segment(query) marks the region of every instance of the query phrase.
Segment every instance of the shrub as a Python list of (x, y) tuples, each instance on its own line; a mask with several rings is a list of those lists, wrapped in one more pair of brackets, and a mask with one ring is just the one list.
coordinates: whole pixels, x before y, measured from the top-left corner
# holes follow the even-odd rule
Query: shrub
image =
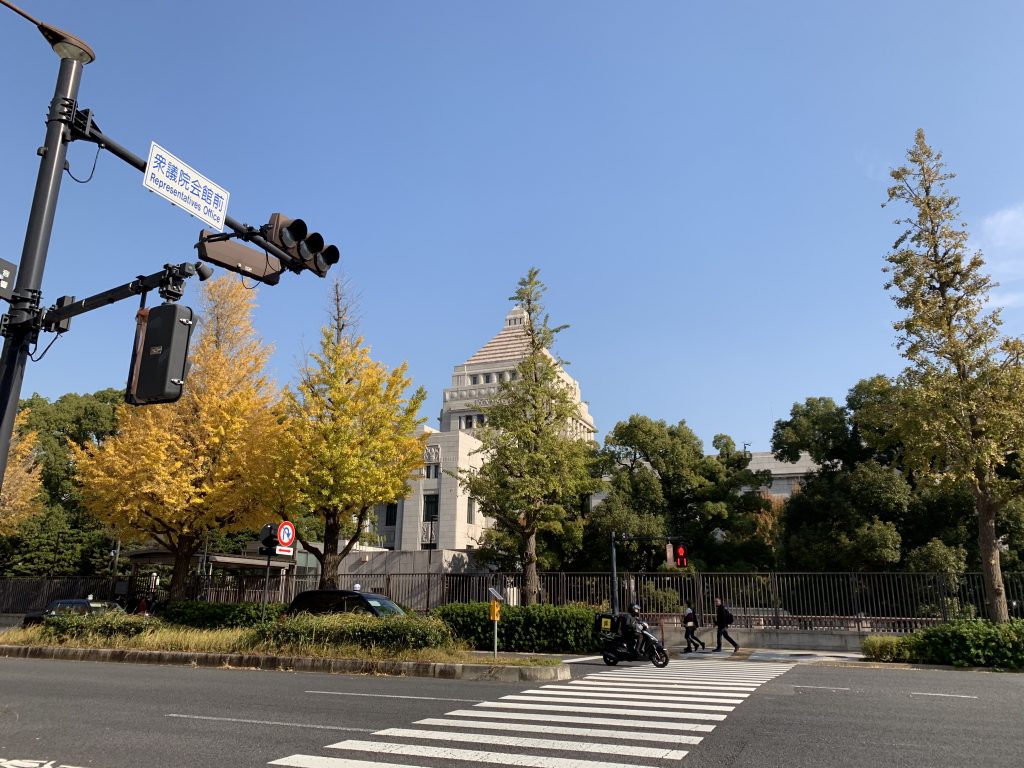
[(46, 618), (43, 624), (42, 638), (60, 643), (89, 637), (106, 639), (126, 637), (134, 637), (150, 632), (161, 625), (161, 621), (151, 617), (118, 613), (105, 613), (101, 614), (65, 614)]
[[(263, 607), (261, 603), (252, 602), (235, 604), (211, 603), (200, 601), (178, 601), (167, 605), (163, 608), (160, 615), (168, 623), (200, 629), (212, 629), (242, 627), (251, 627), (259, 624)], [(275, 622), (287, 607), (281, 603), (267, 603), (266, 608), (266, 620)]]
[(445, 623), (433, 617), (401, 616), (382, 618), (361, 614), (345, 614), (313, 615), (302, 613), (280, 621), (254, 626), (247, 635), (246, 643), (252, 646), (262, 645), (278, 649), (299, 649), (309, 646), (355, 645), (364, 648), (379, 648), (391, 651), (454, 647), (455, 641), (451, 631)]
[[(524, 607), (502, 605), (498, 628), (499, 649), (503, 651), (540, 653), (587, 653), (597, 648), (597, 639), (593, 631), (594, 609), (583, 606), (563, 606), (539, 605)], [(459, 639), (479, 650), (487, 650), (493, 647), (493, 626), (488, 617), (488, 603), (453, 603), (434, 609), (433, 614), (445, 622)]]
[(961, 667), (991, 667), (1007, 669), (1024, 669), (1024, 620), (1014, 620), (1004, 624), (995, 624), (987, 621), (963, 620), (930, 627), (903, 637), (867, 637), (863, 644), (863, 651), (868, 658), (880, 661), (906, 661), (917, 663), (949, 665)]

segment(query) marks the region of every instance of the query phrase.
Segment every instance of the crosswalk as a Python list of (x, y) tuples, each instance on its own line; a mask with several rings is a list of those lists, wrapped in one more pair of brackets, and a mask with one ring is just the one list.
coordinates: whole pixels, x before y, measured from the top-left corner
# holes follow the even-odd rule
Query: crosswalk
[(526, 768), (635, 768), (639, 759), (651, 768), (667, 768), (683, 758), (763, 684), (791, 669), (792, 663), (757, 663), (691, 658), (662, 669), (640, 666), (611, 668), (575, 680), (546, 685), (417, 721), (409, 727), (386, 727), (363, 739), (348, 739), (323, 746), (324, 754), (296, 754), (274, 760), (268, 764), (293, 768), (409, 768), (505, 765)]

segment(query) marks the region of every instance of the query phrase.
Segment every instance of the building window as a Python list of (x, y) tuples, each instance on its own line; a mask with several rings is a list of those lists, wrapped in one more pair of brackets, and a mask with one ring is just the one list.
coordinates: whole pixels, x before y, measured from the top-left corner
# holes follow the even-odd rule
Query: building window
[(479, 377), (476, 375), (471, 375), (470, 378), (470, 384), (473, 385), (477, 385), (479, 382)]
[(473, 416), (469, 415), (464, 417), (465, 429), (473, 429)]
[(484, 384), (488, 384), (492, 383), (492, 374), (488, 373), (484, 375)]
[(477, 415), (476, 420), (477, 426), (482, 428), (485, 424), (485, 417), (481, 414), (482, 415)]
[(426, 470), (426, 479), (435, 479), (439, 478), (440, 468), (440, 464), (433, 463), (435, 464), (427, 464), (425, 468)]
[(509, 373), (509, 377), (510, 381), (514, 381), (518, 378), (518, 374), (517, 371), (510, 371)]
[(439, 498), (438, 494), (425, 494), (423, 497), (423, 522), (436, 522), (439, 517), (439, 511), (438, 502)]
[(475, 524), (475, 500), (471, 497), (467, 499), (467, 524)]
[(398, 503), (390, 503), (386, 505), (384, 527), (394, 527), (397, 522)]

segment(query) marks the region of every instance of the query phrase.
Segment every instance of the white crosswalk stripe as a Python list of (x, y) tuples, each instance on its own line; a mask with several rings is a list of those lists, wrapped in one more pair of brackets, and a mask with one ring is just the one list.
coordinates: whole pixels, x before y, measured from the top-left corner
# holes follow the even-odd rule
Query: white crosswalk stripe
[(274, 760), (269, 764), (291, 768), (450, 768), (455, 765), (503, 765), (527, 768), (635, 768), (639, 759), (652, 768), (675, 766), (712, 730), (761, 686), (789, 670), (794, 665), (690, 658), (659, 669), (638, 666), (609, 668), (566, 683), (548, 684), (444, 713), (443, 717), (427, 717), (407, 727), (386, 727), (363, 739), (348, 739), (324, 746), (328, 754), (296, 754)]

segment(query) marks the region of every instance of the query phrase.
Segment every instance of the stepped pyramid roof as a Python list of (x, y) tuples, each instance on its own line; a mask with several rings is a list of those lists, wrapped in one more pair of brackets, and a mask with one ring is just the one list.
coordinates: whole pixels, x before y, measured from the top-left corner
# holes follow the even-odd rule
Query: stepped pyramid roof
[(471, 365), (522, 360), (529, 352), (529, 344), (525, 329), (526, 313), (521, 307), (516, 307), (507, 314), (504, 325), (500, 332), (482, 347), (466, 361), (465, 365)]

